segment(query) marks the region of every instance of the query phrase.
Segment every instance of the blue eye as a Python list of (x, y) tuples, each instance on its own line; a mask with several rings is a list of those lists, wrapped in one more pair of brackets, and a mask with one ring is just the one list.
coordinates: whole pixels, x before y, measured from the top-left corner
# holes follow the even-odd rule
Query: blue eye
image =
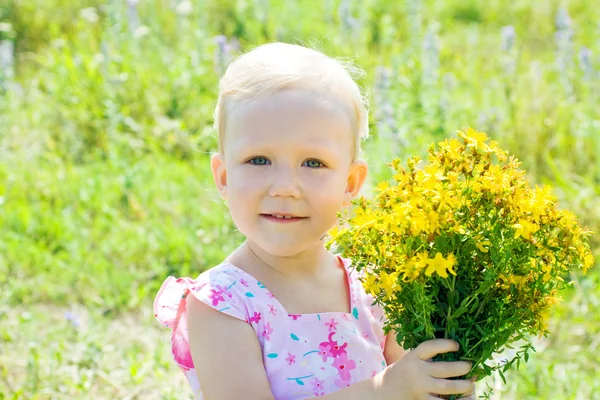
[(324, 167), (324, 164), (321, 162), (317, 160), (313, 159), (310, 159), (305, 162), (305, 163), (308, 167), (313, 168), (317, 168)]
[(248, 161), (250, 164), (259, 166), (263, 165), (267, 165), (268, 161), (265, 157), (256, 157), (254, 158), (253, 158)]

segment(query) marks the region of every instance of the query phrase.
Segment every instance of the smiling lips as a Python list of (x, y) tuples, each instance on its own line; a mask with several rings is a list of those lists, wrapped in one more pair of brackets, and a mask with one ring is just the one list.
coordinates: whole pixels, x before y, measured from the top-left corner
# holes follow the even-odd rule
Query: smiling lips
[(283, 223), (290, 222), (294, 222), (302, 220), (308, 218), (306, 217), (302, 217), (294, 216), (293, 214), (289, 213), (275, 213), (273, 214), (261, 214), (261, 217), (263, 217), (271, 221)]

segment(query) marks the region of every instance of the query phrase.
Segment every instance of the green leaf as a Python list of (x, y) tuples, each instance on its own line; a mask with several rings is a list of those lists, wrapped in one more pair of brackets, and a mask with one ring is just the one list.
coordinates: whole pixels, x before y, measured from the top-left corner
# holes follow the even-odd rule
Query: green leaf
[(424, 326), (422, 325), (418, 326), (413, 332), (415, 334), (416, 334), (424, 330)]
[(486, 334), (484, 330), (477, 324), (474, 325), (475, 327), (482, 336), (485, 336)]
[(467, 311), (467, 308), (462, 306), (456, 310), (456, 311), (451, 314), (450, 319), (455, 319), (459, 317)]
[(506, 379), (502, 371), (500, 370), (498, 370), (498, 372), (500, 376), (504, 383), (505, 385), (506, 383)]
[(492, 371), (492, 368), (487, 365), (488, 364), (482, 363), (482, 366), (485, 372), (486, 376), (490, 375)]
[(479, 305), (479, 297), (475, 297), (474, 301), (470, 308), (470, 312), (473, 313), (474, 313)]

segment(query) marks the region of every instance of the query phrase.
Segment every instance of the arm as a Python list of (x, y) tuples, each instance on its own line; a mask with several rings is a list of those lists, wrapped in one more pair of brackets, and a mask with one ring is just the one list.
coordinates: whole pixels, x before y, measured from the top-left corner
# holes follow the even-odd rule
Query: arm
[(187, 304), (186, 314), (188, 325), (188, 333), (191, 355), (203, 395), (206, 400), (235, 400), (239, 399), (256, 400), (274, 400), (264, 367), (260, 345), (251, 326), (245, 322), (220, 312), (203, 303), (191, 295), (186, 298)]
[[(186, 312), (191, 355), (203, 395), (205, 400), (275, 400), (270, 387), (263, 363), (261, 349), (254, 330), (245, 322), (220, 312), (203, 303), (192, 296), (186, 296), (187, 307)], [(437, 340), (420, 346), (401, 358), (401, 362), (395, 362), (373, 378), (363, 380), (349, 387), (318, 398), (325, 400), (394, 400), (411, 396), (419, 387), (428, 386), (427, 392), (446, 393), (463, 393), (470, 389), (472, 384), (465, 390), (459, 390), (459, 386), (465, 387), (466, 381), (448, 381), (432, 382), (429, 373), (425, 374), (430, 368), (427, 363), (418, 368), (414, 368), (420, 349), (424, 360), (440, 352), (435, 349), (435, 345), (446, 351), (455, 351), (441, 347), (455, 342)], [(448, 376), (459, 376), (469, 370), (459, 373), (452, 373)], [(445, 374), (452, 370), (447, 368)], [(423, 378), (430, 380), (424, 383)], [(417, 361), (423, 363), (422, 358)]]
[[(187, 309), (188, 333), (192, 358), (203, 395), (205, 400), (274, 400), (263, 363), (261, 349), (254, 330), (245, 322), (217, 311), (191, 296), (187, 296)], [(324, 400), (375, 400), (375, 389), (381, 377), (377, 377), (359, 382), (349, 387), (325, 396), (317, 397)], [(224, 379), (225, 373), (228, 379)]]
[(386, 337), (386, 342), (384, 350), (384, 357), (388, 366), (396, 362), (404, 356), (407, 352), (397, 343), (396, 339), (396, 335), (393, 330), (388, 333)]

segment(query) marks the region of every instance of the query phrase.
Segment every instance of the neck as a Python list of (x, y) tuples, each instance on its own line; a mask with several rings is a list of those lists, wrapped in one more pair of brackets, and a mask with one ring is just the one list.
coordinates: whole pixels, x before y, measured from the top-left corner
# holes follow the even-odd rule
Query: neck
[(294, 255), (288, 256), (277, 256), (264, 251), (259, 246), (247, 240), (238, 248), (244, 260), (259, 269), (265, 269), (283, 278), (301, 278), (306, 279), (315, 278), (322, 276), (323, 272), (327, 271), (334, 256), (324, 248), (321, 242), (314, 246)]

